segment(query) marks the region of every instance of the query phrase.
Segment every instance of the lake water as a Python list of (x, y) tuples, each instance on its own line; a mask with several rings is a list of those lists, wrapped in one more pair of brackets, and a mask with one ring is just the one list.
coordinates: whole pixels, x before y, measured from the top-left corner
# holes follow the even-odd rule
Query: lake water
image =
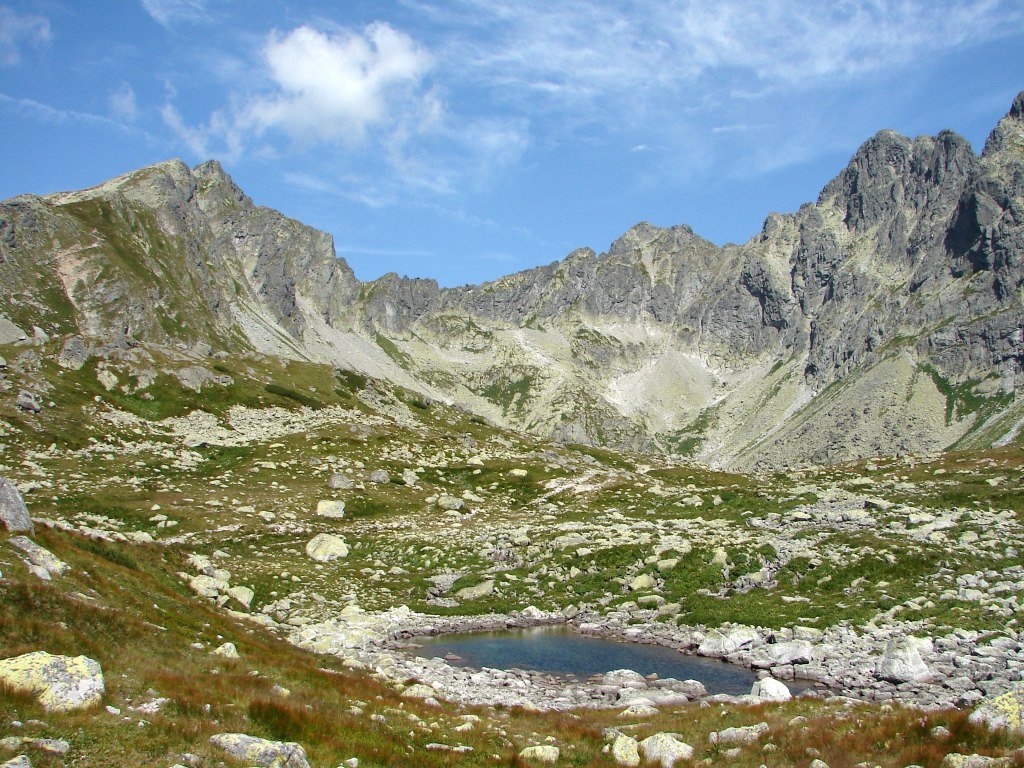
[[(645, 675), (656, 673), (660, 678), (693, 679), (701, 681), (710, 693), (723, 693), (737, 695), (749, 693), (757, 675), (746, 668), (717, 660), (684, 654), (672, 649), (654, 645), (623, 642), (579, 634), (563, 627), (538, 627), (530, 629), (420, 637), (412, 641), (421, 646), (411, 651), (418, 656), (444, 658), (452, 653), (460, 659), (447, 662), (453, 665), (502, 669), (514, 668), (585, 677), (619, 669), (630, 669)], [(806, 683), (785, 682), (794, 693), (810, 686)]]

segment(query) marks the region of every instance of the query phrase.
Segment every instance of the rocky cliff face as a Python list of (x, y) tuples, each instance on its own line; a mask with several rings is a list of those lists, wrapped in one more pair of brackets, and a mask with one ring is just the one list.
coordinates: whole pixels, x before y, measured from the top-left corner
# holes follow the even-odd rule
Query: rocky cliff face
[(885, 130), (868, 140), (817, 199), (793, 214), (770, 214), (761, 233), (746, 244), (719, 248), (684, 227), (635, 226), (601, 255), (583, 248), (559, 262), (478, 286), (442, 290), (435, 282), (390, 276), (359, 284), (326, 235), (251, 202), (214, 161), (191, 169), (176, 161), (146, 168), (83, 192), (11, 199), (0, 204), (0, 309), (23, 328), (40, 325), (46, 333), (77, 333), (106, 342), (132, 340), (183, 346), (204, 340), (228, 351), (245, 348), (336, 362), (456, 402), (509, 426), (566, 439), (685, 453), (715, 464), (746, 467), (986, 444), (1015, 438), (1024, 418), (1024, 404), (1017, 401), (1024, 358), (1022, 294), (1024, 247), (1024, 94), (1020, 95), (977, 157), (965, 140), (950, 132), (913, 140)]

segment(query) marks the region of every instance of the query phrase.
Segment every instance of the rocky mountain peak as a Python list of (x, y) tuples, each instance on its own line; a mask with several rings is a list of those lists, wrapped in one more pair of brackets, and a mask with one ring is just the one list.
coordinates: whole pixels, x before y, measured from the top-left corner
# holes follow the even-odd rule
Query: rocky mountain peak
[(986, 141), (982, 156), (988, 158), (1007, 152), (1014, 154), (1018, 158), (1024, 157), (1024, 90), (1015, 99), (1009, 111), (999, 122)]
[(200, 207), (205, 211), (211, 212), (215, 209), (221, 210), (242, 207), (249, 208), (253, 207), (253, 202), (241, 189), (227, 173), (217, 160), (209, 160), (192, 169), (192, 173), (198, 182), (199, 200)]

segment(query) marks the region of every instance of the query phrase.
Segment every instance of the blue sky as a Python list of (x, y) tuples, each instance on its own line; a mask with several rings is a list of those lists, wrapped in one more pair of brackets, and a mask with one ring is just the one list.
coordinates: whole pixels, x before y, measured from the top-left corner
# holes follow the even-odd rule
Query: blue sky
[(444, 285), (477, 282), (559, 259), (580, 245), (601, 250), (640, 219), (664, 226), (686, 223), (713, 242), (742, 242), (756, 234), (769, 211), (789, 211), (814, 198), (864, 140), (883, 127), (918, 136), (952, 127), (978, 148), (1024, 84), (1024, 6), (1017, 0), (804, 0), (618, 0), (449, 0), (234, 2), (227, 0), (0, 0), (0, 133), (5, 148), (0, 197), (86, 187), (142, 165), (178, 156), (190, 164), (216, 157), (254, 200), (327, 231), (362, 280), (390, 272), (438, 279)]

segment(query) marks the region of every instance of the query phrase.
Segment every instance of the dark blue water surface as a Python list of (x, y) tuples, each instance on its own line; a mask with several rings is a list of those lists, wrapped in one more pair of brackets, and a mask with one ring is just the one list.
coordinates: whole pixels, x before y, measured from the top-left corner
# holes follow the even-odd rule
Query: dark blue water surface
[[(514, 668), (585, 677), (619, 669), (629, 669), (644, 675), (655, 673), (661, 678), (692, 679), (701, 681), (710, 693), (748, 694), (757, 676), (746, 668), (717, 660), (683, 654), (675, 650), (659, 646), (618, 641), (583, 635), (562, 627), (538, 627), (530, 629), (420, 637), (413, 641), (422, 647), (412, 650), (416, 655), (424, 657), (444, 657), (450, 654), (458, 656), (459, 660), (448, 660), (453, 665), (502, 669)], [(787, 685), (795, 692), (808, 686), (787, 681)]]

